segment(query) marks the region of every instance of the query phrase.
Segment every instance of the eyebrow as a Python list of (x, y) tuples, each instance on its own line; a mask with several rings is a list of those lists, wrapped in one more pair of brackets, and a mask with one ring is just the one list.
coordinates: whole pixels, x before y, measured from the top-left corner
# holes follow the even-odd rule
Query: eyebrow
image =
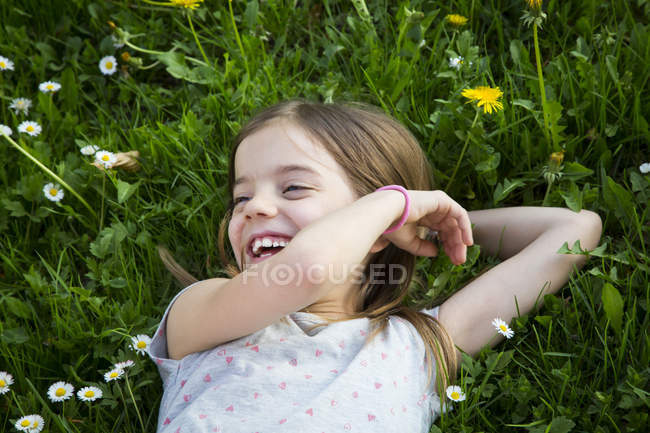
[[(278, 167), (275, 172), (274, 175), (284, 174), (292, 172), (303, 172), (311, 174), (316, 176), (321, 177), (319, 173), (315, 170), (307, 166), (293, 164), (291, 165), (286, 165)], [(234, 183), (233, 187), (246, 182), (250, 181), (249, 177), (244, 176), (236, 179)]]

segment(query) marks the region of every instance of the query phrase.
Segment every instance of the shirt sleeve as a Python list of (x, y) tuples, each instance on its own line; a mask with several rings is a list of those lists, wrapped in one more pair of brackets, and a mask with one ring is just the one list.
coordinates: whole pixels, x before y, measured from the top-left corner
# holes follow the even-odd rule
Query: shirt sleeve
[(439, 306), (437, 306), (431, 309), (424, 309), (420, 310), (420, 312), (431, 316), (437, 319), (438, 317)]
[(194, 283), (185, 288), (176, 295), (169, 304), (158, 327), (150, 344), (148, 355), (156, 364), (165, 387), (169, 381), (174, 381), (180, 367), (181, 360), (169, 359), (167, 344), (166, 329), (167, 318), (171, 307), (177, 298), (196, 283)]

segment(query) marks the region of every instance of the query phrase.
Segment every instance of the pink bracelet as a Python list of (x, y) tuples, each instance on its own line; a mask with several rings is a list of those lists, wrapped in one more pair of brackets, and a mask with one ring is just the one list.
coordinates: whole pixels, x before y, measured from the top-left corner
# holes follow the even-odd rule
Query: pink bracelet
[(408, 193), (406, 189), (399, 185), (389, 185), (378, 188), (376, 191), (387, 190), (397, 190), (403, 193), (406, 200), (405, 209), (400, 220), (395, 226), (390, 228), (383, 232), (383, 234), (388, 234), (393, 232), (403, 226), (407, 219), (409, 214), (410, 208), (410, 198)]

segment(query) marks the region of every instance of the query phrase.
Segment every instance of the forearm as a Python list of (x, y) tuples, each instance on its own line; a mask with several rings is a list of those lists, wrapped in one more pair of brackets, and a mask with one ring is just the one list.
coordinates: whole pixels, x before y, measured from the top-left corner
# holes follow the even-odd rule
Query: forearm
[[(470, 220), (474, 226), (473, 231), (475, 244), (481, 245), (481, 249), (490, 255), (497, 256), (502, 259), (510, 258), (521, 251), (547, 231), (556, 227), (565, 226), (575, 224), (586, 215), (597, 218), (596, 214), (584, 210), (579, 214), (565, 208), (529, 207), (504, 208), (483, 210), (469, 212)], [(582, 241), (583, 248), (589, 247)], [(596, 247), (589, 245), (590, 249)]]
[(350, 204), (326, 215), (305, 227), (296, 235), (292, 241), (298, 247), (312, 258), (314, 265), (321, 264), (332, 270), (338, 279), (350, 274), (354, 270), (363, 262), (373, 245), (386, 229), (396, 223), (404, 211), (405, 199), (401, 192), (393, 190), (385, 190), (372, 193), (362, 197)]

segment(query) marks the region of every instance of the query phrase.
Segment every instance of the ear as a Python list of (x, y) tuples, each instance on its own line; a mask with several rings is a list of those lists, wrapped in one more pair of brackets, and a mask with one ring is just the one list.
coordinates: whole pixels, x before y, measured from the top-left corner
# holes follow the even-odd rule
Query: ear
[(380, 251), (390, 244), (390, 241), (386, 239), (383, 236), (379, 238), (375, 242), (371, 248), (369, 252), (371, 253), (375, 253)]

